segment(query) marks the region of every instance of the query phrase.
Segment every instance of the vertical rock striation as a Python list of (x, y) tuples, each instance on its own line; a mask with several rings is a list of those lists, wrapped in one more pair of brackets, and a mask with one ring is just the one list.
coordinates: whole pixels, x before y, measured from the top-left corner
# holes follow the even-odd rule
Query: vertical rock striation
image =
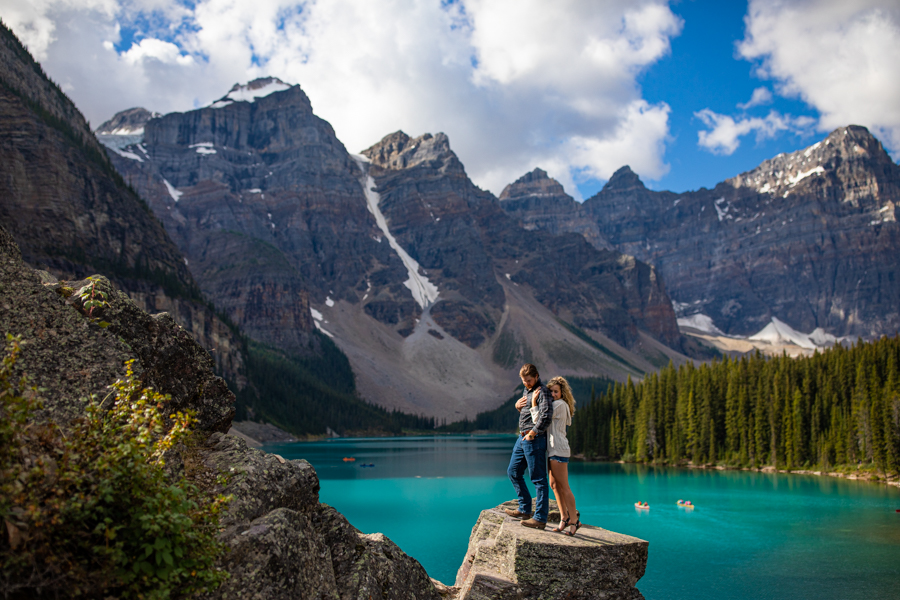
[(583, 207), (564, 191), (563, 186), (539, 167), (505, 187), (499, 198), (502, 207), (509, 214), (519, 219), (526, 230), (541, 229), (557, 235), (570, 234), (581, 235), (593, 246), (601, 250), (609, 250), (613, 249), (610, 243), (602, 236), (596, 223)]

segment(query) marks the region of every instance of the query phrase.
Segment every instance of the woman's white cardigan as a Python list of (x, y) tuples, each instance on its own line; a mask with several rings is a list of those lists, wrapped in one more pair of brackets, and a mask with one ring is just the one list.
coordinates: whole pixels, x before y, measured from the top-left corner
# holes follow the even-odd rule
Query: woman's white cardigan
[[(552, 417), (552, 421), (547, 431), (548, 437), (548, 458), (554, 456), (570, 458), (570, 449), (566, 434), (566, 428), (571, 425), (571, 416), (568, 405), (564, 400), (555, 400), (552, 405), (553, 410)], [(538, 408), (533, 406), (530, 410), (534, 422), (538, 417)]]

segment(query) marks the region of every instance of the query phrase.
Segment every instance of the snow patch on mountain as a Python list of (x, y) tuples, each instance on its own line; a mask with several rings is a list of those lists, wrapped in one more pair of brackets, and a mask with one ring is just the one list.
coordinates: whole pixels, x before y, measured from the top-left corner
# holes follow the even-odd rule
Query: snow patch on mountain
[(314, 324), (317, 329), (325, 335), (333, 339), (334, 335), (323, 328), (320, 323), (324, 318), (322, 313), (314, 308), (310, 307), (310, 312), (314, 320)]
[(170, 195), (175, 202), (178, 202), (183, 193), (170, 184), (167, 180), (163, 179), (163, 181)]
[[(235, 85), (229, 93), (223, 98), (214, 104), (219, 104), (224, 102), (228, 99), (235, 101), (252, 102), (259, 98), (264, 97), (276, 92), (284, 91), (292, 87), (276, 78), (257, 79), (245, 85)], [(212, 106), (219, 109), (222, 106)]]
[(139, 162), (144, 162), (141, 157), (129, 151), (117, 148), (113, 146), (106, 146), (121, 156), (128, 159), (135, 160)]
[(823, 173), (826, 171), (822, 166), (818, 166), (806, 172), (798, 173), (797, 175), (787, 178), (787, 182), (791, 185), (794, 185), (800, 181), (810, 176)]
[(369, 159), (360, 155), (351, 155), (362, 171), (361, 181), (366, 198), (369, 211), (373, 214), (379, 227), (393, 250), (397, 253), (407, 270), (409, 278), (403, 283), (410, 291), (416, 302), (424, 309), (435, 303), (439, 294), (439, 289), (420, 273), (420, 266), (399, 244), (389, 230), (384, 216), (379, 207), (380, 199), (380, 194), (374, 191), (375, 184), (374, 179), (368, 172)]
[(749, 337), (750, 340), (767, 342), (771, 344), (793, 344), (802, 348), (813, 350), (814, 349), (832, 345), (838, 341), (836, 337), (827, 333), (821, 328), (816, 328), (812, 333), (806, 334), (798, 331), (773, 316), (771, 322), (759, 332)]
[(726, 335), (720, 329), (716, 327), (711, 317), (708, 316), (701, 313), (697, 313), (688, 317), (677, 318), (677, 323), (679, 327), (687, 327), (715, 335)]

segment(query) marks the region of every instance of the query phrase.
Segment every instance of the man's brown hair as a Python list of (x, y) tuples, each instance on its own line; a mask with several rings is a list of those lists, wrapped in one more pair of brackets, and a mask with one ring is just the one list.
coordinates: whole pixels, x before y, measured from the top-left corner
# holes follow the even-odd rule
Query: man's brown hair
[(539, 378), (539, 373), (537, 367), (531, 363), (527, 363), (521, 367), (520, 372), (520, 377), (530, 377)]

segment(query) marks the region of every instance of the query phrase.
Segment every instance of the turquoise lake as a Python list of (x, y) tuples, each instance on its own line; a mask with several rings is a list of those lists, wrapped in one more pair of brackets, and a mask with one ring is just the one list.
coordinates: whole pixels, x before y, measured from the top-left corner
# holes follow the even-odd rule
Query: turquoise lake
[[(900, 489), (828, 477), (647, 467), (635, 465), (572, 462), (570, 466), (570, 482), (584, 522), (650, 541), (647, 571), (637, 586), (647, 599), (784, 599), (900, 599), (900, 512)], [(268, 446), (263, 449), (290, 458), (305, 458), (316, 468), (321, 482), (320, 500), (335, 507), (364, 533), (382, 532), (423, 565), (431, 576), (451, 586), (466, 550), (469, 534), (481, 510), (515, 497), (505, 473), (515, 436), (491, 435), (345, 439)], [(698, 508), (689, 512), (675, 505), (678, 499), (691, 500)], [(633, 508), (637, 500), (649, 502), (649, 512)], [(344, 462), (343, 457), (356, 457), (356, 462)]]

